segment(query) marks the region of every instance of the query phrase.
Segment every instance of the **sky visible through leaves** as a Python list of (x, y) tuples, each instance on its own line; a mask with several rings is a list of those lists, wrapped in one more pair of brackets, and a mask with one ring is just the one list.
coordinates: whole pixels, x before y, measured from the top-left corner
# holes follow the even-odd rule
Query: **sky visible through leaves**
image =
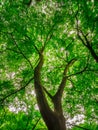
[[(47, 130), (46, 126), (39, 111), (39, 110), (34, 87), (34, 71), (40, 60), (39, 53), (43, 47), (44, 49), (43, 53), (44, 61), (43, 65), (41, 69), (41, 81), (45, 89), (45, 96), (52, 111), (54, 107), (49, 95), (54, 96), (58, 89), (64, 75), (66, 74), (67, 79), (62, 96), (62, 105), (64, 117), (66, 118), (66, 125), (69, 130), (80, 130), (84, 129), (91, 130), (98, 130), (98, 1), (96, 0), (56, 0), (51, 0), (47, 1), (43, 0), (32, 0), (32, 3), (28, 0), (16, 0), (18, 1), (10, 0), (1, 0), (0, 3), (0, 56), (0, 130)], [(66, 69), (66, 73), (64, 73), (64, 69)]]

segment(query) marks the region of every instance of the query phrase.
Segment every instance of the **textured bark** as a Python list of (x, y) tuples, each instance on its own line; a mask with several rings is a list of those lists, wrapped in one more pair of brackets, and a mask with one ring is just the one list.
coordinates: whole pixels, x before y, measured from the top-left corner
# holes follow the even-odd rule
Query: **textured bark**
[(64, 119), (63, 115), (58, 115), (57, 113), (53, 113), (51, 122), (50, 123), (48, 127), (48, 130), (66, 130), (65, 121), (65, 117)]
[(61, 97), (60, 99), (57, 97), (53, 98), (53, 101), (52, 99), (54, 106), (55, 110), (54, 111), (50, 108), (47, 100), (44, 93), (44, 89), (42, 88), (44, 88), (41, 83), (41, 70), (43, 63), (43, 54), (41, 53), (39, 53), (39, 62), (34, 71), (34, 83), (36, 95), (37, 101), (39, 108), (40, 112), (45, 123), (48, 129), (49, 130), (66, 130), (65, 121), (65, 117), (64, 119), (61, 103)]
[[(42, 49), (39, 53), (38, 48), (37, 50), (39, 54), (39, 62), (34, 71), (34, 83), (36, 95), (37, 101), (41, 115), (42, 115), (44, 122), (45, 122), (48, 129), (49, 130), (66, 130), (66, 124), (65, 126), (66, 122), (63, 114), (62, 104), (61, 101), (65, 85), (66, 85), (67, 78), (67, 74), (69, 67), (73, 65), (73, 63), (77, 60), (75, 59), (70, 60), (66, 66), (65, 67), (62, 78), (61, 82), (55, 95), (53, 96), (51, 96), (45, 88), (46, 87), (42, 86), (41, 81), (41, 69), (43, 65), (44, 59), (43, 60), (43, 55), (42, 53), (44, 49)], [(54, 110), (51, 109), (45, 96), (45, 93), (50, 97), (54, 106)]]

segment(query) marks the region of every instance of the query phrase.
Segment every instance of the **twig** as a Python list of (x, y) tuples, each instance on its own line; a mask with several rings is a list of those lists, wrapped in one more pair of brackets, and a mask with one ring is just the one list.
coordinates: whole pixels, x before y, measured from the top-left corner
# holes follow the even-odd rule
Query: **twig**
[(14, 35), (10, 34), (12, 38), (12, 40), (13, 40), (15, 45), (24, 58), (25, 58), (33, 70), (33, 67), (30, 60), (29, 60), (21, 50), (13, 37), (13, 36)]

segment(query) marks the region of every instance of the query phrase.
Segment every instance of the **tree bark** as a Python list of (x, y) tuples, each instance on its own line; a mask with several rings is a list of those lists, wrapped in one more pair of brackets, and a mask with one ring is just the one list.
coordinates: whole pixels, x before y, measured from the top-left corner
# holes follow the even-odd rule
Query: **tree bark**
[[(39, 53), (39, 62), (34, 71), (34, 84), (36, 95), (37, 101), (39, 108), (40, 112), (45, 123), (48, 129), (49, 130), (66, 130), (65, 119), (63, 115), (62, 109), (61, 108), (61, 112), (57, 110), (56, 112), (54, 109), (54, 111), (50, 108), (47, 100), (45, 96), (44, 89), (42, 88), (44, 88), (41, 83), (41, 67), (42, 69), (44, 59), (43, 58), (43, 54), (41, 53)], [(58, 101), (60, 100), (55, 100), (54, 102), (53, 102), (55, 107), (58, 107), (55, 105), (56, 103), (56, 101), (60, 102)]]

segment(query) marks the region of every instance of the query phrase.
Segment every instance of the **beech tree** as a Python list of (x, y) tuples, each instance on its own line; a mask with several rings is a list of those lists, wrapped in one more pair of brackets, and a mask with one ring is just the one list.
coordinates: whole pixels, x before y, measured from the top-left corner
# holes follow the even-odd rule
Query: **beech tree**
[[(83, 0), (82, 1), (78, 0), (69, 1), (65, 0), (61, 1), (46, 1), (42, 0), (38, 1), (29, 0), (31, 1), (22, 0), (12, 1), (8, 0), (8, 1), (1, 0), (0, 11), (1, 18), (0, 25), (1, 30), (0, 45), (0, 117), (1, 122), (0, 129), (29, 130), (45, 129), (52, 130), (64, 130), (71, 129), (78, 130), (82, 129), (91, 130), (98, 130), (97, 120), (98, 122), (98, 2), (93, 0), (89, 1)], [(77, 117), (74, 124), (71, 120), (74, 117)], [(80, 122), (79, 118), (77, 116), (83, 117)]]

